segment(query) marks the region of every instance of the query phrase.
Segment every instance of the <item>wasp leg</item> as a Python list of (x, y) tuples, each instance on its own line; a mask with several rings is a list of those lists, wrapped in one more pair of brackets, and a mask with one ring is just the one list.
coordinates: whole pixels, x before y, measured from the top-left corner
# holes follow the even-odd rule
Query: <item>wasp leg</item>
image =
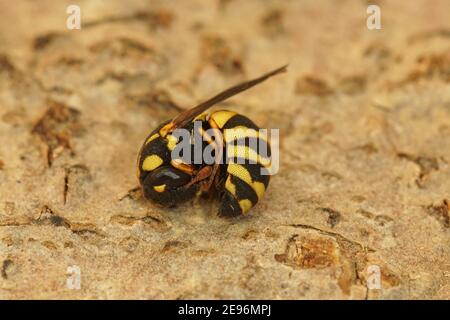
[(192, 180), (186, 185), (189, 186), (196, 183), (197, 183), (206, 179), (209, 178), (212, 172), (212, 170), (211, 166), (206, 166), (202, 168), (194, 174)]
[(174, 160), (171, 160), (170, 164), (177, 169), (188, 174), (192, 176), (194, 175), (194, 168), (190, 165)]
[(213, 184), (216, 179), (217, 173), (222, 160), (224, 143), (223, 136), (216, 123), (212, 119), (211, 118), (209, 122), (214, 133), (214, 139), (203, 130), (200, 131), (202, 136), (208, 143), (212, 144), (215, 150), (215, 161), (213, 167), (212, 165), (212, 170), (208, 180), (204, 188), (207, 191), (209, 191), (213, 185)]

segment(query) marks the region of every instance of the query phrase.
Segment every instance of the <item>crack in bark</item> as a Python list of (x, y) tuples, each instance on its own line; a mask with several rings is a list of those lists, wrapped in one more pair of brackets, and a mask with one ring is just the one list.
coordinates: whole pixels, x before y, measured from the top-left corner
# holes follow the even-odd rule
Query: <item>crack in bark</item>
[(64, 183), (63, 200), (64, 205), (66, 204), (67, 200), (67, 196), (69, 188), (68, 184), (69, 182), (69, 175), (70, 173), (68, 169), (65, 170)]
[(396, 155), (401, 159), (405, 159), (412, 162), (418, 166), (420, 170), (419, 174), (416, 180), (416, 183), (419, 188), (423, 188), (426, 181), (431, 172), (439, 170), (439, 164), (437, 158), (413, 155), (401, 152)]
[(91, 179), (91, 175), (89, 170), (85, 165), (81, 164), (76, 164), (65, 168), (64, 182), (63, 191), (63, 204), (66, 205), (69, 193), (69, 184), (78, 177), (79, 179), (83, 174), (86, 179)]
[(348, 238), (340, 234), (339, 233), (321, 229), (317, 227), (305, 224), (292, 224), (288, 225), (283, 226), (313, 230), (323, 234), (337, 238), (345, 242), (358, 246), (367, 252), (376, 252), (376, 250), (366, 245), (360, 243), (354, 240)]
[(14, 264), (12, 260), (10, 259), (6, 259), (5, 261), (4, 259), (1, 270), (1, 275), (4, 280), (8, 279), (8, 268), (9, 268)]
[(333, 228), (340, 222), (341, 218), (341, 213), (338, 211), (334, 209), (327, 207), (320, 207), (316, 209), (324, 212), (327, 213), (328, 217), (327, 219), (327, 223)]
[(0, 222), (0, 227), (8, 227), (31, 226), (47, 226), (51, 225), (57, 227), (63, 227), (80, 236), (89, 235), (89, 234), (104, 237), (105, 235), (96, 229), (95, 225), (75, 222), (72, 222), (65, 218), (55, 214), (49, 207), (45, 205), (41, 210), (41, 211), (37, 219), (32, 219), (28, 217), (22, 217), (14, 219), (4, 221)]
[(171, 11), (161, 9), (157, 11), (153, 12), (147, 12), (139, 11), (129, 15), (120, 15), (110, 16), (90, 21), (83, 23), (83, 28), (88, 28), (97, 26), (102, 24), (111, 23), (119, 23), (135, 21), (139, 21), (145, 23), (152, 29), (163, 28), (169, 28), (174, 18), (174, 17)]
[(169, 227), (162, 217), (158, 217), (147, 214), (147, 215), (142, 217), (138, 217), (126, 215), (116, 215), (111, 217), (110, 222), (110, 223), (114, 223), (127, 226), (131, 226), (137, 222), (140, 221), (155, 228), (164, 229), (170, 228)]

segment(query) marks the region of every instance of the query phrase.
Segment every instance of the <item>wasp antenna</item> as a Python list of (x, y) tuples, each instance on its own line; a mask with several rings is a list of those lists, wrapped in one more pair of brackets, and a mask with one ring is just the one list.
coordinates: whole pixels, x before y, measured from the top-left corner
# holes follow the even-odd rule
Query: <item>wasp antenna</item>
[(252, 80), (247, 81), (231, 87), (189, 110), (178, 115), (172, 122), (175, 126), (183, 126), (184, 124), (214, 105), (240, 93), (264, 81), (273, 76), (287, 71), (287, 64), (283, 66)]

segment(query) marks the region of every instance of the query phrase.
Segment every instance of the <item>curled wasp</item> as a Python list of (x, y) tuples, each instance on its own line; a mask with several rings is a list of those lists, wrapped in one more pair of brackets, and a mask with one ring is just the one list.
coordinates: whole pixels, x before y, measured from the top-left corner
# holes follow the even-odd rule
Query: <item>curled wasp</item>
[[(165, 122), (159, 126), (148, 135), (139, 153), (138, 160), (138, 177), (145, 197), (162, 206), (172, 206), (200, 195), (215, 192), (220, 199), (219, 216), (236, 216), (248, 212), (263, 196), (268, 186), (270, 178), (268, 174), (261, 174), (262, 170), (270, 161), (270, 150), (269, 141), (258, 134), (259, 128), (248, 118), (235, 112), (227, 110), (214, 111), (208, 114), (205, 111), (214, 105), (227, 99), (258, 84), (275, 75), (286, 71), (286, 65), (259, 77), (234, 86), (220, 93), (208, 100), (180, 114), (173, 119)], [(197, 148), (202, 152), (209, 148), (214, 157), (214, 161), (195, 160), (190, 151)], [(249, 145), (237, 145), (238, 142), (255, 142), (260, 146), (265, 146), (267, 151), (264, 156)], [(187, 144), (183, 157), (174, 157), (174, 152), (181, 143)], [(187, 138), (180, 139), (177, 133), (178, 129), (184, 129), (188, 134)], [(238, 162), (225, 160), (238, 158), (251, 161)], [(201, 141), (193, 138), (196, 134), (202, 137)], [(228, 148), (228, 143), (233, 143), (234, 148)]]

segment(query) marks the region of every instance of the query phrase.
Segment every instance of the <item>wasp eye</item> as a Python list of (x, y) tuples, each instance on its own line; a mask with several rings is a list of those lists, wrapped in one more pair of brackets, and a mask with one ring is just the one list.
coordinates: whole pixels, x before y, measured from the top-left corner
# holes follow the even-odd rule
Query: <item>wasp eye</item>
[(157, 203), (164, 206), (174, 206), (178, 203), (188, 200), (194, 197), (198, 189), (198, 185), (188, 185), (192, 178), (190, 175), (171, 166), (164, 166), (156, 169), (146, 176), (142, 184), (145, 198), (151, 199)]
[(173, 188), (180, 187), (189, 183), (191, 179), (190, 175), (170, 166), (165, 166), (154, 170), (145, 181), (153, 186), (164, 185), (168, 188)]

